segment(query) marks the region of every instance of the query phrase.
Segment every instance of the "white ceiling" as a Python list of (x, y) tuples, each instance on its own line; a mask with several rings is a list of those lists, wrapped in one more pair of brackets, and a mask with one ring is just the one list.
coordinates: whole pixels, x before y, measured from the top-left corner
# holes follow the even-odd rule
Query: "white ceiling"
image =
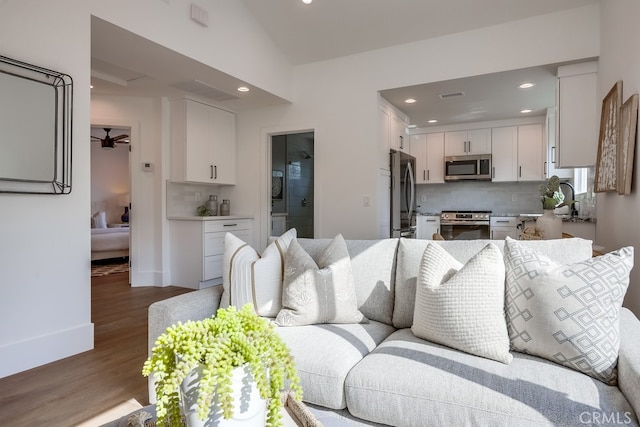
[[(306, 6), (300, 0), (241, 0), (292, 64), (307, 63), (483, 27), (595, 3), (600, 0), (317, 0)], [(92, 18), (92, 77), (93, 93), (148, 96), (184, 94), (185, 90), (209, 97), (235, 111), (285, 102), (281, 98), (257, 89), (243, 95), (235, 90), (244, 82), (97, 18)], [(527, 71), (535, 74), (528, 78), (523, 71), (495, 75), (384, 91), (383, 96), (407, 113), (415, 124), (420, 125), (429, 118), (436, 117), (442, 125), (451, 122), (491, 120), (505, 117), (505, 110), (497, 111), (499, 107), (512, 110), (526, 104), (537, 112), (553, 104), (551, 86), (555, 70), (554, 66)], [(465, 96), (445, 105), (431, 102), (434, 95), (450, 91), (465, 91)], [(514, 82), (536, 77), (538, 86), (526, 93), (514, 94)], [(418, 102), (409, 107), (403, 102), (409, 92)], [(524, 99), (528, 94), (532, 100)]]

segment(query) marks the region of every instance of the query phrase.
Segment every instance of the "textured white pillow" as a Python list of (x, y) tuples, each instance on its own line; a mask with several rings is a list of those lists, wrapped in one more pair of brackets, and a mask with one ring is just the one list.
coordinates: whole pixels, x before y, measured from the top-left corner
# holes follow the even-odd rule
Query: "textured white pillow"
[(280, 326), (296, 326), (323, 323), (363, 323), (368, 321), (358, 309), (350, 257), (344, 239), (341, 235), (337, 235), (320, 255), (318, 265), (313, 259), (299, 244), (296, 239), (290, 243), (285, 260), (285, 271), (282, 303), (283, 307), (276, 317), (275, 323)]
[(512, 361), (512, 356), (509, 352), (509, 341), (504, 313), (504, 291), (505, 271), (501, 252), (498, 247), (490, 243), (463, 265), (438, 244), (429, 244), (424, 252), (420, 265), (417, 278), (416, 299), (412, 329), (414, 336), (472, 354), (508, 364)]
[(266, 317), (275, 317), (281, 308), (284, 260), (290, 242), (296, 238), (296, 229), (291, 229), (279, 237), (264, 250), (262, 257), (249, 245), (231, 233), (225, 234), (225, 249), (223, 259), (223, 293), (220, 307), (226, 307), (230, 305), (241, 307), (247, 303), (252, 303), (257, 314)]
[(610, 385), (617, 384), (617, 360), (620, 343), (619, 324), (619, 311), (629, 283), (629, 274), (633, 266), (633, 248), (629, 247), (570, 265), (563, 265), (511, 239), (505, 241), (506, 287), (506, 311), (512, 350), (539, 356), (584, 373)]

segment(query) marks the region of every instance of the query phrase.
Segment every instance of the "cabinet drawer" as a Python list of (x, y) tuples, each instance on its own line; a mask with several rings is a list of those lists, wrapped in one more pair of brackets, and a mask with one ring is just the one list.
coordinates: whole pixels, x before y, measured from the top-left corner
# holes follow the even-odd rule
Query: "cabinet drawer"
[(203, 272), (203, 281), (210, 280), (216, 278), (222, 277), (223, 273), (223, 255), (222, 254), (218, 255), (208, 256), (204, 257)]
[(490, 220), (490, 226), (493, 227), (516, 227), (517, 225), (517, 217), (491, 217)]
[(205, 233), (214, 232), (224, 232), (238, 230), (242, 230), (251, 228), (251, 219), (242, 219), (236, 220), (230, 219), (228, 220), (214, 220), (206, 221), (204, 227)]
[[(224, 252), (224, 238), (227, 231), (223, 231), (221, 232), (210, 232), (204, 234), (204, 256), (218, 255), (222, 255)], [(249, 229), (243, 230), (227, 230), (237, 237), (245, 242), (249, 242), (251, 238)]]

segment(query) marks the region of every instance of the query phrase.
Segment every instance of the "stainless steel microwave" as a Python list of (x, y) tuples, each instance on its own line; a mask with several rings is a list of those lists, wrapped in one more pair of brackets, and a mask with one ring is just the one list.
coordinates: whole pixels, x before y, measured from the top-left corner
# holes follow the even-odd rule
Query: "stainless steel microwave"
[(481, 155), (449, 156), (445, 157), (445, 181), (474, 180), (491, 180), (491, 154), (483, 154)]

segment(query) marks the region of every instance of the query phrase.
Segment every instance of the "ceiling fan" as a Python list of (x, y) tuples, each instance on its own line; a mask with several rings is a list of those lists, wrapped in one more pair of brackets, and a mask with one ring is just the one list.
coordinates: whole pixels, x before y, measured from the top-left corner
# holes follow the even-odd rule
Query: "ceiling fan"
[(129, 135), (124, 134), (113, 137), (110, 136), (109, 133), (111, 130), (111, 128), (103, 128), (107, 135), (103, 138), (92, 136), (90, 138), (101, 141), (101, 147), (107, 149), (111, 149), (115, 148), (115, 143), (117, 142), (128, 143)]

